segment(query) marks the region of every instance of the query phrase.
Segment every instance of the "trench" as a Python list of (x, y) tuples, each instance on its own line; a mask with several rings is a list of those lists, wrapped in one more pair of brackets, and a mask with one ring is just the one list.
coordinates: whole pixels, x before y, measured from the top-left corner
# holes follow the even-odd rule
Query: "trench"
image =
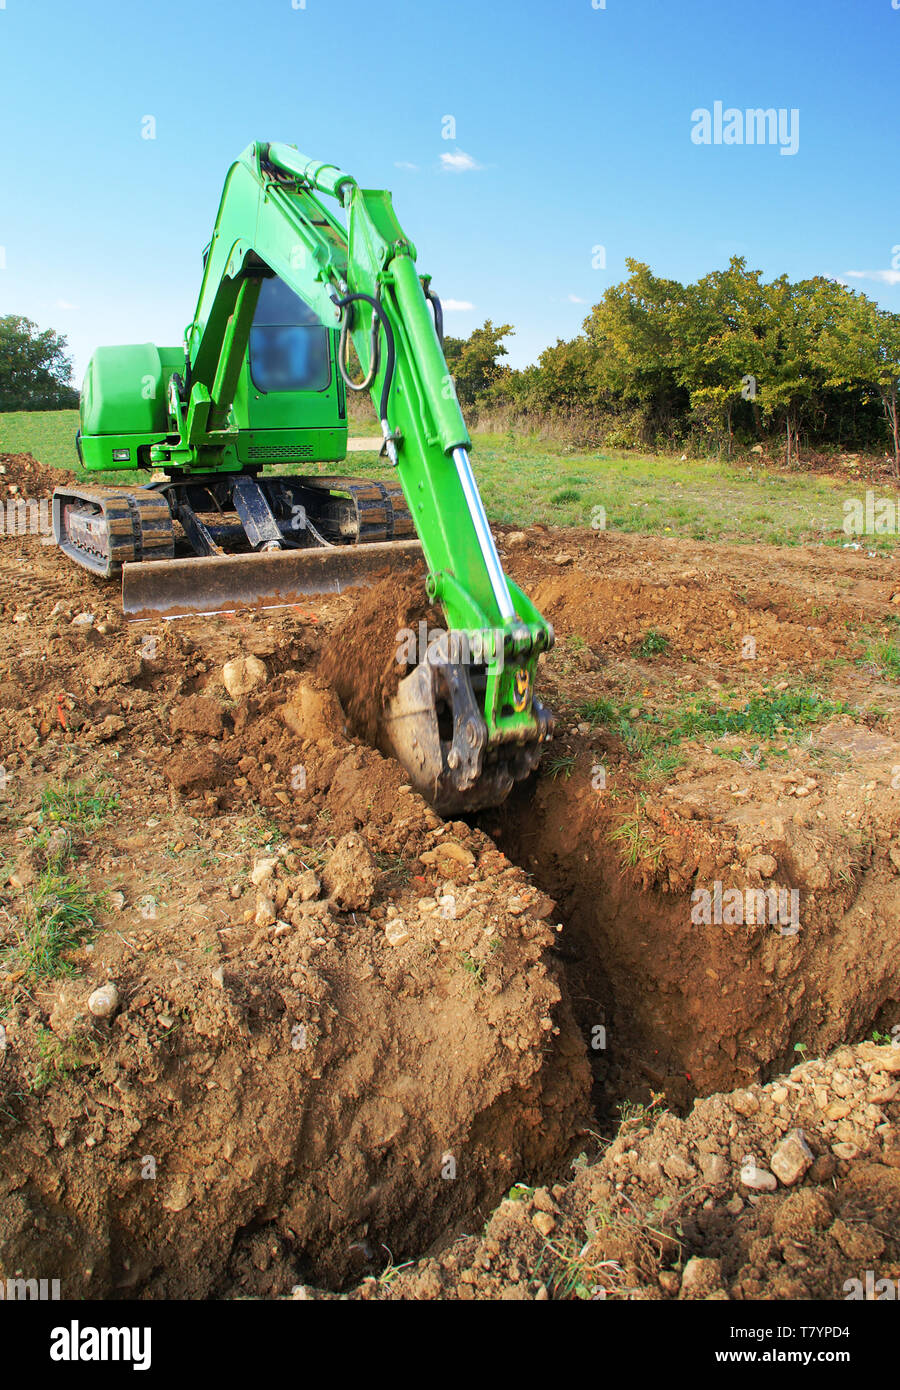
[[(480, 816), (479, 824), (509, 858), (555, 901), (564, 930), (554, 951), (560, 962), (592, 1070), (592, 1105), (599, 1132), (610, 1134), (629, 1105), (645, 1105), (662, 1092), (667, 1110), (685, 1114), (695, 1099), (772, 1079), (807, 1055), (820, 1055), (844, 1043), (856, 1043), (877, 1032), (888, 1035), (900, 1017), (894, 918), (873, 916), (856, 934), (851, 910), (830, 903), (793, 943), (763, 928), (743, 936), (697, 928), (690, 921), (690, 885), (675, 894), (641, 882), (639, 875), (623, 868), (621, 856), (608, 837), (609, 824), (592, 821), (564, 781), (540, 778), (514, 789), (504, 804)], [(864, 905), (869, 889), (864, 879), (856, 902)]]
[[(623, 1117), (657, 1101), (674, 1114), (686, 1114), (695, 1099), (768, 1080), (790, 1069), (802, 1056), (823, 1054), (842, 1043), (859, 1041), (877, 1028), (887, 1033), (900, 1016), (891, 923), (874, 923), (874, 936), (856, 937), (837, 898), (795, 943), (764, 929), (742, 935), (697, 930), (690, 920), (690, 885), (681, 883), (674, 892), (624, 869), (620, 852), (608, 837), (609, 821), (600, 821), (564, 780), (540, 775), (514, 789), (502, 806), (467, 818), (557, 906), (552, 919), (563, 927), (548, 953), (563, 981), (580, 1048), (567, 1059), (574, 1073), (585, 1057), (590, 1067), (590, 1089), (582, 1119), (557, 1136), (540, 1161), (517, 1169), (514, 1180), (536, 1185), (569, 1181), (574, 1154), (596, 1155), (603, 1141), (613, 1138)], [(312, 1266), (310, 1281), (345, 1291), (374, 1268), (379, 1250), (389, 1248), (397, 1260), (414, 1261), (440, 1252), (459, 1235), (479, 1229), (510, 1187), (510, 1170), (490, 1170), (491, 1143), (483, 1150), (489, 1168), (469, 1191), (462, 1185), (452, 1209), (436, 1207), (412, 1240), (402, 1222), (378, 1234), (378, 1250), (354, 1246), (352, 1258), (339, 1269)], [(516, 1096), (504, 1100), (516, 1126)]]

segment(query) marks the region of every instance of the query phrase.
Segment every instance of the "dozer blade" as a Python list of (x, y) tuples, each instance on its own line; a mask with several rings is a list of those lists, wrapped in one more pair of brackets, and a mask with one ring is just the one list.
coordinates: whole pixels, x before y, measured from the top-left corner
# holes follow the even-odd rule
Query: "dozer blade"
[(490, 744), (486, 725), (473, 691), (469, 667), (447, 660), (446, 632), (430, 646), (423, 661), (401, 681), (381, 720), (380, 744), (402, 764), (415, 788), (443, 815), (465, 813), (501, 804), (516, 782), (526, 777), (538, 766), (544, 742), (553, 735), (554, 716), (533, 696), (533, 711), (538, 734), (519, 740)]
[(390, 570), (422, 563), (422, 549), (419, 540), (402, 541), (179, 559), (124, 564), (122, 585), (123, 611), (131, 617), (172, 617), (235, 611), (244, 608), (265, 608), (289, 606), (318, 595), (337, 594), (350, 587), (371, 583)]

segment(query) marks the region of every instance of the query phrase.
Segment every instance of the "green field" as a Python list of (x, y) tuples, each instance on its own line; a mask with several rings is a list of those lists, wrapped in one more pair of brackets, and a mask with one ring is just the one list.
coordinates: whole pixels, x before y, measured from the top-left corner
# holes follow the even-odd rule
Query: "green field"
[(26, 452), (45, 465), (59, 468), (74, 469), (77, 463), (74, 440), (79, 424), (79, 414), (77, 410), (0, 413), (0, 452), (13, 453)]
[[(763, 470), (708, 461), (614, 451), (579, 451), (531, 437), (477, 433), (473, 440), (473, 465), (491, 521), (525, 527), (535, 522), (586, 527), (604, 520), (597, 508), (604, 509), (606, 529), (647, 534), (750, 543), (796, 544), (814, 540), (841, 546), (850, 539), (842, 530), (844, 500), (865, 497), (865, 484), (817, 475)], [(78, 425), (77, 411), (0, 413), (0, 452), (29, 452), (47, 466), (75, 469), (74, 435)], [(386, 462), (374, 453), (353, 453), (347, 469), (359, 474), (386, 473)], [(892, 551), (899, 545), (896, 534), (863, 537), (866, 549)], [(145, 474), (91, 474), (93, 481), (145, 481)], [(890, 494), (883, 485), (877, 495)]]

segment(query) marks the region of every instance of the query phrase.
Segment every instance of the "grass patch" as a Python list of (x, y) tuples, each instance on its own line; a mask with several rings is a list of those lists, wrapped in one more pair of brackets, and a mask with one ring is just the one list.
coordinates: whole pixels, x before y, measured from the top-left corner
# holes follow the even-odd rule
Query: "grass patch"
[(638, 649), (639, 655), (644, 658), (649, 658), (666, 652), (669, 646), (669, 639), (654, 628), (650, 628), (644, 637)]
[(35, 1039), (39, 1056), (38, 1064), (30, 1083), (30, 1090), (37, 1095), (51, 1085), (85, 1066), (91, 1065), (96, 1059), (96, 1047), (89, 1039), (80, 1039), (75, 1035), (63, 1040), (41, 1025), (36, 1030)]
[(393, 886), (404, 886), (410, 882), (412, 877), (412, 864), (400, 854), (391, 853), (384, 851), (375, 851), (374, 857), (377, 868), (386, 876)]
[(72, 971), (65, 954), (79, 946), (93, 929), (103, 896), (92, 892), (86, 880), (71, 873), (73, 839), (69, 827), (93, 831), (118, 803), (118, 794), (106, 789), (102, 783), (85, 781), (44, 788), (41, 806), (42, 829), (32, 840), (34, 880), (26, 887), (14, 929), (15, 942), (0, 953), (5, 969), (23, 974), (29, 982)]
[(79, 427), (79, 410), (0, 412), (0, 452), (28, 453), (44, 465), (60, 469), (77, 470), (78, 464), (74, 438)]
[(570, 778), (576, 764), (576, 755), (559, 755), (546, 760), (544, 767), (546, 774), (555, 780), (560, 776), (564, 776), (566, 780)]
[(649, 864), (657, 868), (662, 857), (663, 845), (658, 836), (658, 830), (647, 818), (643, 799), (640, 799), (632, 812), (624, 817), (620, 822), (608, 835), (609, 841), (619, 847), (620, 857), (624, 865), (631, 868)]
[(585, 721), (608, 729), (617, 735), (636, 764), (635, 771), (640, 778), (650, 781), (665, 778), (681, 764), (684, 756), (678, 749), (683, 740), (749, 736), (755, 740), (749, 749), (713, 749), (735, 760), (761, 765), (764, 745), (777, 738), (792, 737), (836, 715), (845, 713), (857, 718), (859, 712), (845, 702), (832, 700), (811, 689), (800, 688), (784, 691), (766, 691), (752, 696), (739, 707), (724, 701), (691, 699), (676, 707), (637, 715), (631, 702), (620, 704), (603, 697), (578, 705), (576, 713)]
[(72, 971), (64, 957), (66, 952), (80, 945), (92, 929), (101, 900), (99, 896), (91, 893), (86, 882), (67, 874), (58, 862), (51, 861), (28, 893), (16, 932), (16, 944), (4, 952), (5, 968), (22, 970), (31, 981)]
[(795, 733), (838, 714), (854, 712), (846, 702), (830, 700), (811, 690), (799, 688), (782, 692), (767, 691), (751, 697), (742, 707), (734, 709), (710, 703), (695, 703), (678, 716), (672, 732), (677, 739), (711, 734), (716, 736), (749, 734), (762, 738), (771, 738), (779, 734)]
[(463, 968), (472, 978), (477, 985), (483, 986), (485, 982), (485, 969), (484, 962), (477, 960), (467, 952), (459, 953), (458, 960)]
[(77, 783), (64, 784), (61, 788), (47, 787), (42, 794), (41, 815), (43, 823), (58, 825), (66, 823), (89, 829), (96, 828), (119, 804), (118, 792), (107, 790), (103, 783), (84, 780)]
[(874, 640), (866, 644), (862, 663), (874, 667), (882, 678), (894, 681), (900, 681), (900, 647), (895, 639), (889, 638), (883, 638)]
[[(859, 481), (702, 459), (684, 459), (677, 455), (648, 455), (622, 449), (582, 450), (511, 430), (505, 433), (476, 432), (473, 438), (473, 466), (490, 520), (523, 528), (552, 516), (555, 524), (590, 527), (601, 507), (609, 530), (748, 544), (766, 543), (795, 545), (817, 540), (830, 545), (845, 545), (843, 502), (858, 495)], [(132, 470), (86, 473), (78, 467), (74, 444), (78, 411), (0, 413), (0, 451), (30, 453), (42, 463), (98, 482), (145, 483), (146, 474)], [(345, 472), (356, 475), (388, 477), (384, 461), (375, 450), (350, 454)], [(900, 545), (898, 536), (865, 537), (866, 547), (890, 554)], [(351, 433), (358, 436), (373, 433), (369, 420), (351, 421)], [(296, 463), (279, 471), (310, 473), (309, 463)], [(334, 464), (321, 464), (318, 471), (334, 472)]]

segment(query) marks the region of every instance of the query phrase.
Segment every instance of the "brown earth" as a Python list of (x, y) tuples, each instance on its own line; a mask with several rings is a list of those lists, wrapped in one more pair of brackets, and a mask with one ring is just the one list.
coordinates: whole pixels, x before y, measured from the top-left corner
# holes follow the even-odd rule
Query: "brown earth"
[[(0, 888), (0, 1193), (0, 1272), (63, 1275), (67, 1293), (91, 1297), (285, 1294), (296, 1284), (337, 1288), (364, 1276), (363, 1296), (572, 1296), (575, 1285), (553, 1272), (594, 1204), (622, 1196), (611, 1164), (623, 1152), (663, 1165), (671, 1151), (718, 1153), (733, 1167), (748, 1144), (763, 1164), (770, 1139), (800, 1125), (818, 1156), (835, 1160), (826, 1212), (811, 1207), (829, 1270), (841, 1274), (832, 1225), (854, 1221), (861, 1171), (888, 1162), (894, 1100), (858, 1056), (827, 1062), (870, 1088), (828, 1129), (829, 1082), (771, 1103), (765, 1133), (738, 1128), (723, 1149), (709, 1148), (734, 1100), (710, 1093), (769, 1082), (793, 1062), (900, 1020), (898, 690), (864, 659), (861, 626), (891, 628), (897, 576), (889, 561), (843, 550), (730, 547), (533, 527), (523, 544), (501, 536), (508, 568), (557, 627), (557, 648), (541, 661), (541, 694), (559, 713), (558, 738), (534, 784), (476, 823), (442, 823), (373, 747), (379, 704), (395, 688), (397, 631), (433, 620), (417, 586), (378, 588), (279, 612), (126, 626), (110, 589), (67, 565), (40, 537), (4, 537), (0, 552), (0, 726), (4, 887)], [(671, 1297), (690, 1253), (721, 1261), (716, 1287), (731, 1296), (819, 1296), (824, 1285), (802, 1270), (791, 1293), (768, 1246), (776, 1213), (808, 1188), (731, 1204), (735, 1178), (708, 1189), (675, 1172), (630, 1194), (646, 1218), (668, 1210), (671, 1196), (686, 1235), (625, 1239), (609, 1295)], [(582, 717), (586, 701), (627, 702), (640, 729), (691, 694), (727, 703), (821, 675), (849, 708), (761, 756), (746, 737), (684, 741), (682, 766), (647, 777), (619, 733)], [(32, 978), (16, 950), (54, 853), (97, 894), (96, 931), (61, 958), (67, 972)], [(799, 929), (691, 922), (691, 890), (719, 880), (725, 886), (799, 892)], [(46, 790), (83, 783), (118, 798), (97, 818), (54, 811)], [(550, 1193), (499, 1206), (483, 1243), (458, 1233), (478, 1229), (515, 1181)], [(624, 1106), (648, 1106), (605, 1153), (584, 1146), (589, 1130), (612, 1139)], [(91, 1014), (86, 999), (106, 981), (119, 996), (108, 1017)], [(643, 658), (640, 643), (651, 627), (668, 639), (667, 651)], [(229, 696), (222, 667), (237, 660), (244, 694)], [(394, 1279), (397, 1264), (433, 1248), (439, 1254)], [(892, 1224), (893, 1174), (876, 1179)], [(891, 1226), (876, 1267), (897, 1256)], [(565, 1165), (582, 1148), (574, 1182)]]
[(12, 454), (0, 452), (0, 497), (5, 501), (12, 497), (19, 496), (32, 499), (49, 498), (55, 487), (74, 481), (74, 474), (65, 470), (50, 468), (40, 463), (28, 454)]
[[(869, 1045), (840, 1049), (826, 1061), (806, 1061), (780, 1081), (700, 1100), (686, 1119), (637, 1112), (624, 1121), (618, 1136), (593, 1163), (580, 1155), (570, 1180), (538, 1188), (518, 1188), (499, 1205), (483, 1235), (459, 1237), (434, 1256), (362, 1283), (352, 1297), (367, 1299), (433, 1299), (750, 1300), (895, 1298), (900, 1282), (900, 1149), (894, 1122), (900, 1085), (900, 1048)], [(842, 1126), (853, 1128), (857, 1144), (834, 1139)], [(295, 1297), (322, 1297), (314, 1288), (300, 1287)]]

